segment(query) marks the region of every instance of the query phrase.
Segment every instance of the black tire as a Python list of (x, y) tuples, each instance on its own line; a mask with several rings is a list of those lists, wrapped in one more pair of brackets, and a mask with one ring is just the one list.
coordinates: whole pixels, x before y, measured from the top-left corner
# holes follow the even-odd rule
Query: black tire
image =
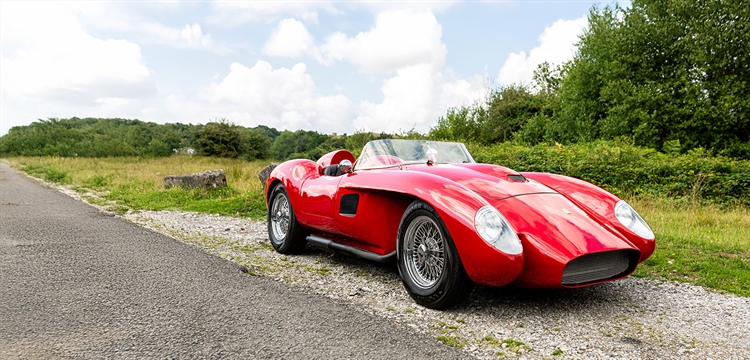
[(459, 303), (469, 296), (475, 284), (467, 276), (461, 262), (452, 239), (439, 215), (433, 207), (420, 200), (415, 200), (405, 211), (399, 227), (397, 250), (398, 258), (398, 268), (405, 287), (410, 296), (419, 304), (426, 307), (439, 310), (447, 308)]
[(269, 238), (273, 247), (278, 252), (284, 254), (290, 254), (302, 252), (305, 249), (307, 232), (297, 221), (288, 195), (283, 184), (279, 184), (274, 187), (268, 200), (268, 215), (267, 219)]

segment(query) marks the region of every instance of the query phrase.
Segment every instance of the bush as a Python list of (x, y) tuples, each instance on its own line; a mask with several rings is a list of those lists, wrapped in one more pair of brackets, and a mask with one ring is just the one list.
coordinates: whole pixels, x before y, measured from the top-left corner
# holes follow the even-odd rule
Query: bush
[(732, 159), (721, 156), (712, 156), (702, 148), (690, 150), (685, 154), (667, 155), (652, 149), (640, 147), (621, 142), (599, 140), (592, 142), (565, 146), (540, 144), (532, 147), (511, 143), (505, 143), (489, 146), (468, 145), (476, 161), (501, 165), (520, 171), (557, 173), (586, 180), (617, 194), (643, 194), (674, 197), (689, 201), (703, 200), (723, 204), (738, 204), (750, 205), (750, 161)]
[(44, 171), (44, 176), (45, 180), (53, 182), (63, 182), (67, 177), (67, 173), (63, 171), (53, 167), (54, 168), (49, 168)]
[(214, 156), (232, 158), (237, 158), (240, 156), (242, 143), (242, 135), (238, 126), (230, 123), (223, 119), (217, 122), (211, 122), (207, 124), (196, 134), (195, 149), (198, 155), (207, 156)]

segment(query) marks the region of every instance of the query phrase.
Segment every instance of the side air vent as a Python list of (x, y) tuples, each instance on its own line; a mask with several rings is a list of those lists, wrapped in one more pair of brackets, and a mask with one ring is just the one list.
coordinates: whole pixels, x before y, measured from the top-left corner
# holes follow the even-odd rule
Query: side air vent
[(341, 197), (340, 204), (340, 214), (345, 215), (356, 215), (359, 199), (359, 194), (346, 194)]
[(526, 182), (526, 178), (522, 175), (518, 174), (520, 175), (508, 175), (508, 179), (515, 182)]
[(577, 258), (570, 261), (565, 267), (562, 278), (562, 285), (573, 286), (605, 280), (618, 277), (626, 274), (633, 270), (636, 265), (640, 255), (638, 251), (632, 250), (619, 250), (613, 251), (589, 254)]

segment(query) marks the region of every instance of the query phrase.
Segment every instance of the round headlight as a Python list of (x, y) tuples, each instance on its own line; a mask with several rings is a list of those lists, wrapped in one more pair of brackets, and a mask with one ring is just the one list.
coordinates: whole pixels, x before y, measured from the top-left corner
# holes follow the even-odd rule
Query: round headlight
[(614, 207), (614, 212), (617, 219), (626, 227), (643, 238), (648, 239), (654, 239), (654, 233), (645, 221), (628, 203), (621, 199)]
[(484, 206), (478, 210), (475, 216), (475, 228), (478, 234), (486, 241), (498, 249), (509, 254), (520, 254), (523, 250), (520, 240), (515, 232), (501, 213), (495, 208), (491, 206)]

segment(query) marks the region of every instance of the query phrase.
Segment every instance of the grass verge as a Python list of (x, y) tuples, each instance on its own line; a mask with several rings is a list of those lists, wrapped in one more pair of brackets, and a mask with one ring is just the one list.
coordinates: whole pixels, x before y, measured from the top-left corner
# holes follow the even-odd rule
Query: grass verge
[[(269, 162), (265, 161), (246, 162), (242, 160), (180, 156), (173, 156), (168, 158), (147, 159), (141, 158), (97, 158), (18, 157), (9, 159), (11, 165), (34, 176), (50, 181), (69, 185), (81, 193), (92, 192), (107, 200), (116, 202), (118, 208), (152, 210), (166, 209), (218, 214), (264, 220), (266, 215), (263, 193), (257, 174)], [(724, 206), (696, 202), (692, 203), (665, 198), (637, 196), (627, 198), (628, 202), (636, 208), (652, 227), (657, 237), (657, 248), (653, 256), (638, 267), (635, 276), (681, 281), (708, 287), (744, 296), (750, 296), (750, 210), (741, 206)], [(162, 184), (163, 176), (184, 174), (219, 168), (225, 171), (229, 187), (212, 191), (173, 189), (165, 190)]]
[(636, 269), (635, 276), (658, 278), (681, 281), (722, 290), (744, 296), (750, 296), (750, 211), (744, 207), (722, 208), (716, 205), (704, 204), (687, 204), (666, 199), (646, 198), (634, 198), (628, 200), (642, 215), (656, 232), (657, 248), (653, 255)]
[[(259, 161), (249, 162), (237, 159), (179, 156), (165, 158), (139, 158), (135, 157), (103, 158), (22, 157), (8, 159), (12, 166), (34, 176), (53, 182), (69, 185), (80, 193), (92, 192), (105, 199), (135, 210), (172, 210), (191, 211), (240, 217), (249, 217), (257, 220), (264, 219), (266, 215), (266, 208), (263, 199), (263, 188), (257, 176), (259, 171), (269, 162)], [(223, 189), (203, 190), (199, 189), (187, 190), (179, 188), (165, 189), (162, 183), (166, 175), (181, 175), (212, 169), (223, 169), (227, 178), (228, 187)]]

